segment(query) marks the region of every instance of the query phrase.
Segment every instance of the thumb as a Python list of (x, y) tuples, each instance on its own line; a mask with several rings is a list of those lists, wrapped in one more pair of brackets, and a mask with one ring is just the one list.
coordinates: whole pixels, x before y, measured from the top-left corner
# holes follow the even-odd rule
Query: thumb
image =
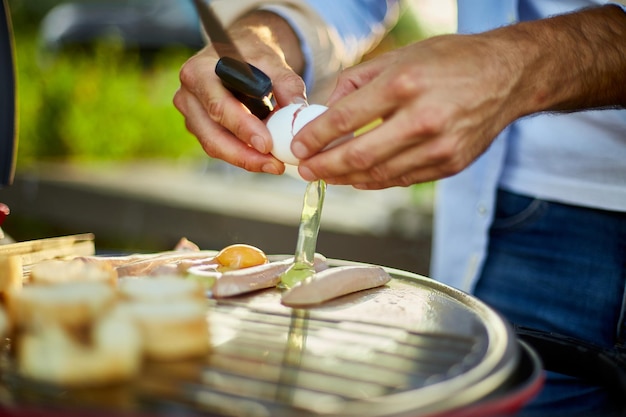
[(272, 80), (274, 91), (278, 105), (278, 107), (283, 107), (294, 103), (303, 104), (307, 102), (306, 87), (302, 78), (294, 72), (285, 72)]

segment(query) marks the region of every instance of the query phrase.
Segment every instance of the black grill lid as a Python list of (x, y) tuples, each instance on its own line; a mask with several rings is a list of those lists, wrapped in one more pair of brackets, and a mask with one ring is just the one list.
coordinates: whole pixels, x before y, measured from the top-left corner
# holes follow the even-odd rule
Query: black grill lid
[(1, 0), (0, 3), (0, 188), (11, 184), (13, 180), (17, 147), (16, 122), (15, 64), (13, 53), (13, 41), (11, 24), (9, 10), (6, 0)]

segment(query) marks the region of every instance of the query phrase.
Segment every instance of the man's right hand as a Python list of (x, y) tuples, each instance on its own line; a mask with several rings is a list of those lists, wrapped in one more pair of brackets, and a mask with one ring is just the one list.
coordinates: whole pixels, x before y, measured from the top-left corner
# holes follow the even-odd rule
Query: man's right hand
[[(195, 135), (206, 153), (211, 156), (252, 172), (263, 172), (273, 174), (283, 174), (285, 165), (271, 155), (272, 139), (264, 123), (255, 116), (225, 88), (215, 72), (215, 67), (219, 58), (212, 45), (208, 45), (183, 64), (180, 73), (181, 86), (174, 96), (174, 105), (184, 116), (187, 129)], [(238, 48), (249, 63), (259, 68), (269, 76), (273, 84), (278, 107), (282, 107), (296, 101), (305, 99), (305, 85), (299, 74), (304, 65), (298, 39), (287, 23), (281, 17), (269, 12), (255, 12), (238, 21), (229, 31)]]

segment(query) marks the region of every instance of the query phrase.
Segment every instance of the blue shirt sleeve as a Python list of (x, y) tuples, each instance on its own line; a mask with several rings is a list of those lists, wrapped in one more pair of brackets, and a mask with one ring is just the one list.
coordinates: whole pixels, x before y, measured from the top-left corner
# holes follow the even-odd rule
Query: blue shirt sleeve
[[(377, 44), (397, 20), (402, 0), (306, 0), (306, 4), (324, 21), (336, 47), (340, 50), (341, 60), (344, 66), (350, 65), (359, 61), (363, 54), (367, 52)], [(306, 63), (303, 77), (308, 87), (313, 86), (313, 54), (299, 28), (295, 23), (291, 25), (300, 38)], [(266, 5), (264, 8), (283, 16), (286, 20), (292, 22), (289, 14), (278, 5)]]
[(372, 48), (386, 33), (392, 24), (396, 21), (401, 0), (309, 0), (309, 3), (317, 12), (335, 31), (343, 42), (347, 61), (355, 62), (362, 54)]
[(335, 29), (342, 39), (361, 39), (368, 38), (372, 32), (377, 32), (384, 29), (386, 20), (388, 15), (393, 9), (399, 5), (400, 0), (308, 0), (309, 5), (316, 10), (321, 17), (331, 26)]

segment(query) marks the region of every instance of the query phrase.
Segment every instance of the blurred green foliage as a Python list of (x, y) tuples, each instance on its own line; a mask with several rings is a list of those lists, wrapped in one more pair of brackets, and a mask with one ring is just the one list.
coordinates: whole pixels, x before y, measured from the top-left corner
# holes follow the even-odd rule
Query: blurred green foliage
[[(86, 162), (98, 160), (170, 159), (209, 161), (194, 137), (186, 130), (183, 117), (172, 104), (173, 95), (179, 86), (178, 73), (181, 66), (195, 51), (183, 47), (161, 51), (147, 59), (136, 50), (129, 50), (120, 40), (108, 39), (88, 50), (67, 50), (54, 53), (42, 50), (39, 41), (39, 23), (49, 8), (57, 4), (58, 0), (9, 0), (15, 38), (18, 91), (19, 131), (18, 167), (49, 159), (71, 162)], [(425, 36), (409, 9), (403, 15), (393, 31), (370, 56), (407, 44)], [(413, 202), (420, 207), (431, 203), (433, 199), (433, 183), (409, 186)], [(35, 228), (39, 234), (43, 225), (39, 224)]]
[(177, 157), (197, 153), (201, 150), (196, 141), (185, 129), (182, 117), (172, 105), (172, 98), (178, 85), (177, 70), (186, 57), (173, 55), (152, 64), (150, 68), (144, 68), (136, 57), (107, 43), (97, 46), (92, 55), (76, 53), (59, 55), (43, 64), (34, 58), (38, 56), (35, 43), (32, 38), (17, 40), (19, 130), (20, 134), (19, 159), (25, 161), (36, 158), (87, 159), (126, 159), (156, 157)]
[(41, 50), (38, 38), (38, 25), (32, 23), (41, 20), (36, 9), (22, 7), (18, 0), (10, 3), (14, 30), (16, 55), (19, 127), (18, 165), (42, 159), (72, 160), (158, 158), (175, 158), (201, 156), (203, 152), (194, 137), (186, 131), (183, 118), (173, 106), (172, 98), (179, 85), (178, 72), (181, 65), (194, 52), (184, 48), (160, 51), (148, 60), (137, 51), (129, 50), (119, 41), (108, 39), (88, 50), (70, 50), (53, 53)]
[[(36, 160), (49, 159), (70, 161), (101, 160), (127, 160), (141, 158), (204, 158), (204, 153), (194, 137), (186, 131), (183, 118), (172, 104), (172, 98), (179, 85), (178, 74), (180, 67), (194, 52), (183, 47), (159, 52), (148, 60), (138, 51), (127, 48), (121, 40), (107, 39), (89, 49), (65, 50), (54, 52), (42, 50), (39, 43), (39, 22), (56, 1), (44, 0), (35, 3), (28, 0), (9, 0), (15, 38), (18, 90), (19, 136), (18, 164), (27, 164)], [(408, 11), (402, 17), (393, 32), (374, 54), (406, 44), (420, 37), (421, 31)]]

